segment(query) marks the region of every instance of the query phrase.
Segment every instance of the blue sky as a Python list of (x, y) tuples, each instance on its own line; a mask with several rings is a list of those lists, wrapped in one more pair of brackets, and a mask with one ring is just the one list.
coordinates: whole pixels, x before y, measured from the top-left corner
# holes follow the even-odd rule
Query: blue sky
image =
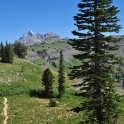
[[(74, 25), (73, 15), (74, 17), (78, 12), (77, 4), (82, 0), (60, 0), (62, 1), (56, 0), (0, 0), (0, 41), (5, 42), (6, 40), (11, 43), (19, 39), (22, 35), (30, 30), (31, 30), (36, 33), (39, 33), (44, 34), (47, 32), (51, 31), (63, 37), (67, 37), (71, 38), (74, 37), (71, 33), (72, 29), (73, 30), (77, 28)], [(124, 0), (114, 0), (113, 2), (115, 6), (119, 7), (120, 13), (118, 14), (118, 18), (122, 20), (118, 23), (123, 27), (124, 27), (124, 18), (123, 13), (124, 15), (124, 9), (123, 4), (124, 6)], [(119, 35), (124, 35), (124, 28), (122, 28), (119, 33)]]

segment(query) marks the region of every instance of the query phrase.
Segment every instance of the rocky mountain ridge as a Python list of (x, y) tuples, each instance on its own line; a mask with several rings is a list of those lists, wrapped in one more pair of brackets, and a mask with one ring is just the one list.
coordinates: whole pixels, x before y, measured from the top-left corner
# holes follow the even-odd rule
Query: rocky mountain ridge
[(58, 39), (62, 39), (61, 36), (56, 34), (52, 32), (48, 32), (44, 34), (36, 33), (35, 33), (31, 30), (29, 30), (28, 33), (24, 33), (22, 37), (19, 38), (19, 41), (24, 42), (22, 43), (29, 42), (42, 42), (46, 40), (47, 39), (51, 38)]
[(70, 66), (74, 65), (74, 63), (78, 63), (80, 61), (78, 60), (74, 60), (73, 55), (78, 53), (78, 51), (72, 48), (67, 42), (63, 41), (59, 41), (59, 42), (52, 43), (36, 44), (29, 47), (28, 53), (26, 57), (26, 59), (35, 63), (36, 64), (47, 67), (51, 65), (52, 66), (57, 67), (59, 62), (60, 52), (61, 48), (63, 50), (64, 62), (67, 69), (69, 65)]

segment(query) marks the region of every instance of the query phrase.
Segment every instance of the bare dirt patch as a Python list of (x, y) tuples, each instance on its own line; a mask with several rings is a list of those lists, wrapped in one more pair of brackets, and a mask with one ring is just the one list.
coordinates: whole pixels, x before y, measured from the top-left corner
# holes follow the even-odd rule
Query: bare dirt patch
[(4, 119), (3, 124), (7, 124), (8, 116), (7, 109), (8, 111), (8, 107), (7, 100), (8, 102), (7, 98), (3, 97), (4, 101), (4, 105), (3, 112), (5, 117), (5, 121)]

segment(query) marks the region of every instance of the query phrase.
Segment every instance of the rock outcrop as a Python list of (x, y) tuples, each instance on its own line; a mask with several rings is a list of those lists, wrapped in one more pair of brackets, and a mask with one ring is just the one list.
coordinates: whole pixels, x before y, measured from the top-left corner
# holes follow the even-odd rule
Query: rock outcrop
[(60, 54), (60, 50), (63, 49), (63, 51), (64, 61), (70, 65), (74, 64), (73, 63), (73, 55), (78, 53), (77, 52), (75, 49), (74, 49), (70, 47), (62, 47), (64, 48), (59, 48), (47, 49), (43, 49), (39, 51), (37, 51), (37, 53), (32, 51), (28, 51), (28, 56), (27, 54), (26, 59), (31, 61), (34, 62), (36, 60), (42, 60), (43, 62), (43, 64), (38, 64), (41, 65), (45, 65), (43, 66), (51, 65), (55, 67), (58, 65), (59, 61)]

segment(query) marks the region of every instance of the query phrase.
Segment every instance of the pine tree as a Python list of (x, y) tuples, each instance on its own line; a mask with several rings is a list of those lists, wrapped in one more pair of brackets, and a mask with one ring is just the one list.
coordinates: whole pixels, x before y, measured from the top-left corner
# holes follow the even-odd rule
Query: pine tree
[(1, 62), (2, 60), (2, 55), (3, 49), (2, 51), (3, 45), (1, 41), (0, 48), (0, 52)]
[(5, 62), (8, 63), (13, 63), (13, 50), (10, 44), (8, 44), (7, 40), (6, 43), (5, 50), (6, 58)]
[(115, 47), (113, 43), (117, 43), (120, 39), (115, 38), (111, 36), (105, 36), (106, 31), (107, 32), (116, 32), (118, 33), (121, 26), (117, 24), (119, 20), (116, 15), (119, 11), (118, 8), (113, 5), (111, 5), (113, 1), (111, 0), (83, 0), (78, 4), (79, 12), (75, 17), (74, 15), (74, 20), (76, 21), (75, 25), (77, 26), (77, 30), (71, 31), (74, 35), (80, 37), (77, 39), (73, 39), (69, 44), (81, 53), (73, 56), (77, 59), (82, 60), (82, 64), (78, 66), (74, 66), (69, 74), (70, 79), (79, 78), (83, 79), (82, 80), (81, 85), (80, 83), (83, 98), (82, 102), (82, 106), (79, 110), (83, 111), (85, 116), (83, 117), (82, 124), (113, 124), (117, 123), (118, 113), (118, 101), (120, 97), (119, 96), (116, 92), (115, 88), (115, 84), (117, 81), (114, 77), (115, 71), (116, 71), (115, 67), (116, 63), (120, 58), (115, 55), (117, 54), (112, 54), (112, 50), (113, 52), (119, 48)]
[(13, 63), (13, 57), (14, 59), (13, 54), (13, 49), (9, 43), (10, 48), (9, 46), (9, 61), (7, 62), (12, 63)]
[(1, 41), (1, 62), (6, 62), (6, 57), (5, 48), (3, 44), (2, 43)]
[(53, 94), (53, 87), (52, 86), (54, 81), (54, 77), (52, 73), (48, 67), (44, 72), (42, 76), (42, 83), (45, 87), (45, 95), (49, 97), (51, 97)]
[(1, 43), (0, 45), (0, 58), (1, 56)]
[(64, 71), (63, 58), (63, 54), (61, 49), (60, 51), (60, 58), (59, 65), (59, 69), (58, 73), (59, 71), (58, 77), (58, 81), (59, 87), (58, 85), (59, 97), (61, 98), (65, 91), (65, 85), (64, 87), (65, 80)]
[(6, 40), (5, 52), (6, 56), (6, 58), (5, 62), (8, 63), (10, 58), (10, 46)]

